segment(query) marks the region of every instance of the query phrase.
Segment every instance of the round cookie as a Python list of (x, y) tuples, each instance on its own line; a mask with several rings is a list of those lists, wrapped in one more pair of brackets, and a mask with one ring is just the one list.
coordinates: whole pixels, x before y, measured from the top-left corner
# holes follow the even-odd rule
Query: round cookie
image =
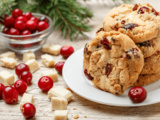
[(159, 14), (151, 5), (147, 4), (138, 4), (134, 5), (128, 4), (124, 4), (120, 6), (112, 9), (106, 16), (103, 22), (103, 24), (104, 30), (108, 32), (109, 31), (115, 30), (125, 34), (129, 36), (135, 43), (139, 43), (150, 40), (159, 36), (159, 30), (160, 26), (157, 21), (160, 21), (160, 17)]
[(151, 40), (145, 41), (141, 43), (136, 43), (136, 44), (140, 49), (142, 52), (144, 56), (144, 58), (150, 57), (152, 55), (157, 51), (160, 45), (160, 36)]
[(149, 57), (144, 59), (144, 66), (141, 72), (141, 74), (154, 74), (160, 71), (160, 51), (157, 51), (155, 54)]
[(131, 86), (135, 83), (142, 69), (144, 64), (144, 60), (143, 55), (141, 51), (129, 37), (119, 32), (111, 31), (113, 32), (106, 32), (100, 31), (97, 35), (90, 43), (85, 45), (84, 52), (84, 59), (83, 63), (84, 73), (88, 79), (89, 79), (93, 82), (95, 86), (105, 91), (115, 94), (123, 94), (126, 89)]
[(159, 80), (160, 78), (160, 70), (158, 73), (152, 74), (147, 74), (143, 75), (141, 74), (138, 79), (137, 82), (134, 83), (133, 86), (143, 86), (148, 85)]

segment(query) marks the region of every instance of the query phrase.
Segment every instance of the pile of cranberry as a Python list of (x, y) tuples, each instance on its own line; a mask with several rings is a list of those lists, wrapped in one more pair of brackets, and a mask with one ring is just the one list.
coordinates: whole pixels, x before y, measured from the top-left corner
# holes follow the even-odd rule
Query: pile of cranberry
[(36, 32), (40, 32), (48, 28), (49, 27), (48, 20), (48, 19), (44, 17), (38, 18), (32, 15), (32, 13), (28, 12), (24, 13), (19, 9), (14, 9), (11, 16), (7, 16), (4, 18), (4, 22), (3, 23), (5, 27), (3, 28), (2, 32), (6, 34), (13, 35), (29, 35)]

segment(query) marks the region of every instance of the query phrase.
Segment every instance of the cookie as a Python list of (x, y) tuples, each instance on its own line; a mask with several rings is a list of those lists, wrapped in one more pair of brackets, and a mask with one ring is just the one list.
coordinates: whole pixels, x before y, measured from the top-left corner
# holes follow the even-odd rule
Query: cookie
[(158, 51), (153, 55), (150, 57), (144, 59), (144, 66), (141, 72), (141, 74), (154, 74), (160, 71), (160, 50)]
[(113, 30), (118, 31), (127, 35), (136, 43), (139, 43), (150, 40), (159, 36), (159, 31), (160, 25), (158, 24), (160, 20), (160, 16), (159, 14), (151, 5), (147, 4), (138, 4), (134, 5), (128, 4), (124, 4), (120, 6), (115, 8), (114, 8), (108, 13), (103, 21), (103, 26), (105, 31), (111, 31)]
[(123, 94), (126, 89), (131, 86), (135, 83), (142, 69), (144, 64), (144, 60), (143, 55), (141, 51), (129, 37), (124, 34), (114, 31), (110, 32), (106, 32), (100, 31), (97, 35), (91, 42), (85, 45), (84, 52), (84, 58), (83, 65), (84, 73), (88, 79), (89, 79), (93, 82), (95, 86), (105, 91), (115, 94)]
[(160, 70), (158, 73), (152, 74), (147, 74), (143, 75), (141, 74), (138, 79), (137, 82), (135, 82), (133, 86), (143, 86), (148, 85), (159, 80), (160, 78)]
[(142, 52), (144, 56), (144, 58), (150, 57), (152, 55), (157, 51), (160, 46), (160, 36), (151, 40), (145, 41), (141, 43), (136, 43), (136, 44), (140, 49)]

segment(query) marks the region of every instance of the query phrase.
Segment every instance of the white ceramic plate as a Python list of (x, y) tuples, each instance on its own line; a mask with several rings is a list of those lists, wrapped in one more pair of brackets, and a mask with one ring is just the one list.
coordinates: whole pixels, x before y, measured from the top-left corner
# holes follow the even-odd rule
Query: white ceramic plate
[(159, 98), (160, 92), (160, 81), (158, 81), (145, 87), (148, 93), (147, 98), (144, 102), (136, 104), (131, 102), (129, 98), (128, 97), (128, 90), (130, 89), (127, 89), (123, 95), (119, 96), (114, 95), (110, 93), (105, 92), (95, 87), (93, 87), (93, 84), (84, 76), (83, 71), (83, 48), (77, 51), (68, 58), (63, 68), (63, 76), (65, 81), (69, 88), (82, 97), (95, 102), (108, 105), (117, 106), (141, 106), (148, 105), (160, 102), (160, 96)]

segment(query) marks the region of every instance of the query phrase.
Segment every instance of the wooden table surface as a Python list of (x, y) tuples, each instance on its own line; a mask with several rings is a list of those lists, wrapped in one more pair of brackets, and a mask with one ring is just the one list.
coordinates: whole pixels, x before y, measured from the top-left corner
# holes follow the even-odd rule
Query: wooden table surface
[[(69, 112), (69, 116), (68, 119), (70, 120), (74, 120), (73, 116), (77, 115), (78, 113), (79, 117), (79, 120), (109, 120), (107, 119), (114, 120), (159, 120), (160, 118), (160, 103), (159, 103), (152, 105), (140, 107), (116, 107), (98, 104), (85, 99), (73, 93), (74, 95), (72, 102), (69, 103), (68, 108)], [(47, 43), (50, 43), (64, 45), (68, 44), (73, 46), (75, 50), (77, 50), (81, 48), (85, 45), (85, 43), (90, 41), (95, 35), (96, 30), (101, 26), (102, 26), (102, 22), (104, 17), (109, 10), (113, 7), (119, 5), (119, 3), (115, 4), (109, 0), (91, 0), (91, 2), (86, 2), (85, 5), (86, 5), (93, 11), (94, 15), (93, 19), (91, 20), (90, 24), (92, 28), (90, 32), (86, 33), (88, 36), (88, 38), (83, 38), (81, 37), (77, 40), (70, 41), (69, 39), (64, 39), (61, 35), (60, 31), (53, 31), (53, 32), (49, 37)], [(47, 94), (41, 92), (41, 90), (39, 89), (37, 84), (40, 77), (41, 72), (50, 68), (45, 68), (41, 63), (40, 57), (43, 53), (40, 50), (36, 52), (36, 58), (41, 66), (40, 70), (39, 70), (33, 74), (33, 83), (32, 85), (28, 87), (27, 92), (28, 93), (33, 95), (34, 97), (35, 105), (37, 110), (36, 115), (32, 120), (52, 120), (53, 112), (51, 109), (51, 103), (48, 99)], [(19, 104), (13, 105), (8, 105), (2, 100), (0, 100), (0, 120), (24, 120), (24, 118), (21, 113), (19, 108)], [(160, 0), (136, 0), (132, 3), (136, 3), (147, 2), (154, 6), (156, 9), (160, 11)], [(58, 77), (59, 81), (54, 84), (54, 86), (60, 86), (67, 87), (61, 75), (58, 75)], [(0, 54), (8, 50), (4, 47), (2, 43), (0, 43)], [(61, 61), (66, 61), (60, 56), (54, 56), (54, 58), (56, 62)], [(10, 70), (5, 68), (0, 67), (0, 71), (5, 70), (7, 70), (13, 73), (14, 73), (14, 70)], [(19, 58), (19, 63), (21, 62), (22, 58), (21, 54), (16, 56)], [(19, 102), (21, 98), (21, 96), (20, 95), (19, 98)], [(76, 107), (76, 110), (72, 109)], [(83, 117), (87, 115), (87, 118)]]

